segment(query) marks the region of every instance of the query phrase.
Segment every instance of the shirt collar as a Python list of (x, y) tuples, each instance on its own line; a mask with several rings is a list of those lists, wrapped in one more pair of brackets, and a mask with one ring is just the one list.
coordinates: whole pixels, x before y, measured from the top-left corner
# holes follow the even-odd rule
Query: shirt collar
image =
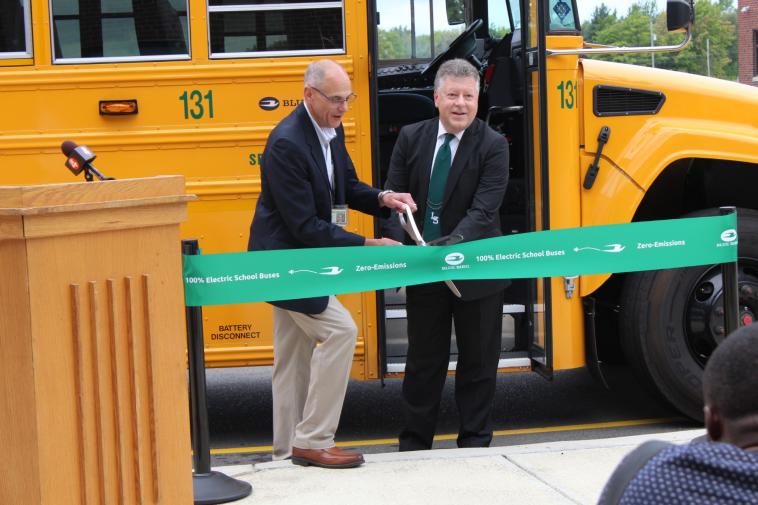
[[(439, 122), (438, 120), (438, 130), (437, 137), (435, 138), (439, 138), (441, 135), (449, 133), (445, 128), (440, 120)], [(465, 129), (455, 134), (453, 134), (458, 141), (460, 142), (462, 138), (462, 137), (466, 130)]]
[(325, 149), (329, 144), (331, 140), (337, 136), (336, 130), (335, 128), (323, 127), (319, 126), (317, 122), (315, 121), (308, 108), (307, 104), (303, 102), (306, 111), (313, 125), (320, 143)]

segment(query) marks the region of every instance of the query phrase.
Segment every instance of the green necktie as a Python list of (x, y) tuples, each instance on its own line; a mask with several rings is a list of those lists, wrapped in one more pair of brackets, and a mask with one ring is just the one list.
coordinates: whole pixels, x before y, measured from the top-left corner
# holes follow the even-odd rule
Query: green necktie
[(446, 184), (451, 165), (451, 161), (452, 157), (449, 142), (454, 138), (454, 134), (446, 133), (443, 144), (440, 147), (434, 160), (428, 194), (424, 226), (423, 237), (426, 242), (439, 238), (441, 234), (440, 218), (442, 203), (444, 196)]

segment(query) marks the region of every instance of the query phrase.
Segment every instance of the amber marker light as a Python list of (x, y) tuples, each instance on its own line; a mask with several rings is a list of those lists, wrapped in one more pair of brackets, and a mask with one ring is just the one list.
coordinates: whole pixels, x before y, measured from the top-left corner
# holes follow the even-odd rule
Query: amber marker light
[(125, 115), (136, 114), (138, 110), (137, 102), (136, 98), (131, 100), (103, 100), (99, 102), (99, 111), (100, 115)]

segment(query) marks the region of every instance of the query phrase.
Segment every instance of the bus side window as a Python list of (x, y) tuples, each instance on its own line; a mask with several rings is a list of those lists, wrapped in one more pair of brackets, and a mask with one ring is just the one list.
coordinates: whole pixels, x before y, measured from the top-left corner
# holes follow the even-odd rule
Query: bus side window
[(281, 0), (210, 0), (208, 8), (211, 58), (226, 58), (268, 56), (291, 56), (317, 54), (345, 54), (343, 15), (344, 4), (340, 1), (308, 0), (303, 1)]
[(56, 63), (80, 62), (81, 59), (97, 61), (122, 61), (160, 59), (188, 59), (187, 5), (186, 0), (52, 0), (55, 57)]
[(0, 0), (0, 7), (2, 14), (0, 14), (0, 59), (28, 58), (32, 55), (30, 42), (31, 38), (29, 18), (29, 0)]

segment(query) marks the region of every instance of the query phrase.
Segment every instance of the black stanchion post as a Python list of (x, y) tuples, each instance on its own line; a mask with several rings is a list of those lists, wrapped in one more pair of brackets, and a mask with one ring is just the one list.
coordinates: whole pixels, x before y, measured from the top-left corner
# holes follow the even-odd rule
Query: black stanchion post
[[(211, 471), (210, 458), (209, 424), (208, 422), (202, 317), (202, 307), (186, 307), (187, 340), (189, 361), (190, 412), (193, 454), (193, 481), (194, 503), (198, 505), (211, 505), (225, 503), (241, 499), (251, 494), (252, 486), (248, 483), (230, 477), (219, 472)], [(199, 254), (198, 240), (183, 240), (182, 245), (182, 255), (194, 255)]]
[[(738, 328), (739, 324), (739, 309), (738, 277), (737, 273), (738, 269), (737, 261), (733, 262), (721, 264), (722, 271), (725, 337)], [(736, 207), (720, 207), (721, 216), (736, 213)]]

